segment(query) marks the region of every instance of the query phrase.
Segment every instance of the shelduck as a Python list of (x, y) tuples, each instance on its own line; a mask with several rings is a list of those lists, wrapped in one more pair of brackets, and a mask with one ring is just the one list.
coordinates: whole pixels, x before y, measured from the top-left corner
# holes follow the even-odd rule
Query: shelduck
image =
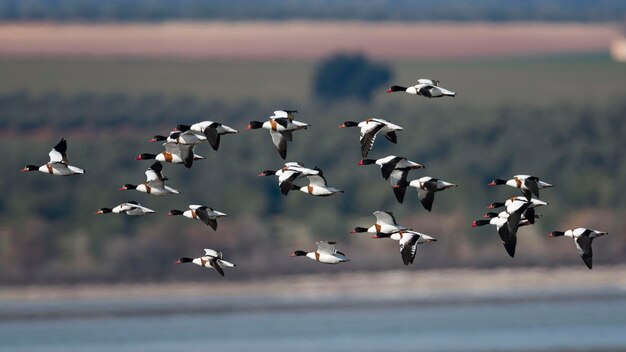
[(507, 185), (515, 188), (519, 188), (525, 196), (527, 200), (531, 200), (533, 195), (539, 198), (539, 189), (545, 188), (554, 187), (553, 185), (542, 181), (536, 176), (524, 175), (516, 175), (511, 179), (507, 180), (499, 179), (495, 179), (488, 184), (490, 186), (503, 185)]
[(320, 241), (316, 242), (317, 250), (313, 252), (306, 252), (301, 250), (297, 250), (292, 253), (291, 257), (305, 256), (306, 257), (321, 263), (330, 264), (336, 264), (349, 261), (345, 254), (336, 250), (334, 246), (335, 242)]
[(146, 207), (142, 206), (142, 205), (135, 201), (128, 201), (123, 203), (122, 203), (113, 208), (101, 208), (94, 214), (100, 214), (113, 213), (126, 215), (131, 216), (143, 216), (149, 214), (155, 213), (155, 211)]
[(403, 262), (406, 265), (413, 264), (417, 252), (418, 244), (427, 243), (437, 241), (437, 239), (431, 236), (423, 234), (413, 230), (405, 229), (407, 230), (402, 230), (389, 234), (378, 234), (371, 237), (376, 238), (390, 238), (399, 242), (400, 246), (400, 251)]
[(173, 194), (179, 194), (179, 191), (170, 187), (165, 185), (167, 178), (162, 176), (162, 166), (161, 162), (157, 161), (145, 172), (146, 176), (146, 182), (138, 185), (126, 184), (118, 190), (135, 190), (146, 193), (158, 196), (163, 196)]
[(205, 268), (212, 268), (218, 272), (221, 276), (225, 276), (223, 268), (225, 267), (232, 268), (236, 266), (236, 265), (223, 259), (223, 253), (212, 249), (204, 249), (205, 255), (201, 257), (195, 258), (181, 257), (175, 264), (192, 263), (198, 265)]
[(34, 171), (39, 171), (43, 173), (59, 176), (69, 176), (73, 175), (84, 174), (85, 170), (79, 168), (68, 164), (67, 151), (67, 142), (63, 137), (52, 149), (49, 153), (50, 161), (42, 166), (31, 165), (27, 165), (19, 171), (23, 172)]
[(593, 255), (592, 248), (592, 243), (593, 239), (601, 236), (608, 235), (608, 233), (600, 231), (587, 228), (574, 228), (576, 229), (571, 229), (564, 232), (562, 231), (554, 231), (549, 234), (548, 237), (558, 237), (562, 236), (569, 237), (573, 238), (577, 249), (581, 257), (588, 268), (592, 270), (592, 259)]
[(294, 120), (288, 117), (283, 117), (273, 116), (267, 121), (263, 122), (255, 121), (251, 121), (246, 128), (246, 130), (263, 128), (269, 130), (273, 142), (282, 158), (286, 160), (287, 152), (287, 142), (292, 140), (292, 132), (301, 129), (307, 129), (310, 125), (306, 123)]
[(409, 230), (406, 226), (398, 224), (392, 212), (376, 211), (372, 214), (377, 218), (375, 224), (368, 228), (361, 227), (357, 227), (350, 233), (361, 233), (386, 234), (390, 234), (402, 230)]
[(228, 134), (234, 134), (238, 133), (238, 131), (230, 127), (217, 122), (209, 121), (203, 121), (190, 125), (186, 125), (180, 124), (176, 127), (175, 131), (185, 132), (190, 131), (202, 133), (213, 149), (216, 151), (219, 149), (220, 141), (220, 136)]
[[(532, 198), (529, 200), (530, 204), (526, 210), (523, 215), (523, 217), (529, 220), (532, 225), (537, 217), (533, 216), (535, 213), (535, 209), (536, 207), (548, 205), (548, 203), (535, 198)], [(518, 196), (517, 197), (513, 197), (509, 199), (504, 202), (495, 202), (491, 204), (486, 208), (493, 209), (505, 206), (509, 206), (511, 204), (515, 201), (527, 201), (526, 197)]]
[(403, 130), (403, 128), (383, 119), (373, 118), (369, 118), (360, 122), (346, 121), (338, 127), (340, 128), (355, 127), (360, 127), (360, 138), (361, 152), (363, 157), (366, 158), (371, 150), (374, 144), (377, 135), (380, 133), (393, 143), (397, 143), (397, 137), (396, 132)]
[(320, 171), (318, 175), (308, 175), (306, 176), (310, 183), (306, 186), (300, 187), (296, 185), (292, 185), (292, 189), (296, 190), (296, 189), (308, 194), (316, 196), (331, 196), (337, 193), (343, 193), (345, 192), (334, 187), (327, 186), (327, 182), (320, 170), (317, 171)]
[(135, 160), (154, 160), (176, 164), (182, 164), (189, 169), (193, 165), (193, 161), (198, 160), (205, 159), (205, 158), (194, 153), (194, 145), (182, 145), (175, 142), (167, 142), (162, 144), (166, 150), (158, 154), (142, 153), (137, 156)]
[(178, 210), (174, 209), (169, 211), (168, 216), (174, 216), (181, 215), (188, 218), (201, 220), (205, 224), (215, 230), (217, 229), (217, 218), (227, 216), (227, 214), (213, 209), (207, 206), (201, 205), (189, 205), (189, 210), (183, 211)]
[(406, 192), (406, 188), (408, 184), (407, 180), (408, 172), (415, 169), (425, 168), (425, 166), (402, 157), (391, 155), (377, 160), (371, 159), (363, 159), (359, 161), (359, 165), (366, 165), (375, 164), (380, 166), (383, 178), (388, 179), (393, 189), (395, 197), (399, 203), (402, 203)]
[(409, 182), (409, 186), (416, 188), (418, 193), (419, 198), (424, 208), (430, 212), (431, 211), (435, 193), (436, 192), (442, 191), (450, 188), (457, 187), (457, 185), (452, 183), (433, 178), (429, 176), (423, 177)]
[[(522, 216), (531, 203), (526, 201), (517, 201), (517, 200), (508, 205), (505, 214), (498, 215), (498, 217), (491, 219), (489, 223), (492, 223), (496, 225), (498, 233), (508, 254), (512, 257), (514, 257), (516, 248), (517, 239), (516, 234), (522, 220)], [(476, 220), (472, 226), (480, 226)], [(530, 218), (525, 220), (531, 223)], [(535, 217), (533, 213), (533, 222)]]
[(418, 79), (418, 83), (414, 86), (406, 87), (395, 85), (391, 86), (386, 92), (388, 93), (397, 92), (405, 92), (412, 95), (417, 95), (426, 97), (431, 98), (437, 98), (446, 96), (455, 97), (456, 93), (452, 91), (446, 89), (439, 86), (439, 81), (430, 79)]
[(271, 176), (273, 175), (278, 176), (278, 181), (280, 190), (282, 194), (287, 195), (290, 190), (294, 188), (293, 182), (297, 179), (305, 177), (311, 175), (318, 175), (320, 171), (319, 168), (310, 169), (303, 166), (297, 162), (289, 162), (284, 164), (282, 168), (275, 171), (273, 170), (265, 170), (260, 173), (259, 172), (259, 176)]

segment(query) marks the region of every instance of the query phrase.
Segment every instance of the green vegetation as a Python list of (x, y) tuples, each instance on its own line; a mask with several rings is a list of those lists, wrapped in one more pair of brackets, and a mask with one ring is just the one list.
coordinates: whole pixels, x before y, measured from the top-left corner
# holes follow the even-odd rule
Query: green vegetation
[[(297, 247), (310, 247), (318, 239), (339, 240), (344, 251), (355, 260), (342, 270), (388, 269), (402, 267), (395, 242), (348, 234), (352, 227), (373, 222), (373, 210), (392, 210), (403, 223), (435, 236), (441, 241), (420, 252), (415, 267), (521, 265), (566, 263), (582, 265), (571, 243), (544, 238), (552, 229), (583, 225), (602, 229), (616, 235), (594, 242), (597, 264), (622, 261), (626, 248), (624, 210), (623, 186), (626, 182), (626, 107), (623, 80), (626, 68), (601, 58), (575, 60), (539, 59), (481, 62), (393, 62), (395, 84), (409, 84), (419, 77), (436, 78), (460, 94), (455, 99), (430, 99), (378, 92), (369, 104), (351, 100), (329, 106), (311, 98), (312, 64), (137, 62), (0, 62), (3, 79), (0, 88), (0, 127), (4, 164), (0, 171), (5, 187), (0, 202), (0, 281), (7, 282), (204, 279), (207, 274), (199, 270), (183, 270), (171, 264), (177, 257), (200, 255), (203, 247), (221, 249), (240, 266), (229, 276), (236, 278), (329, 269), (287, 257)], [(404, 126), (397, 146), (379, 138), (371, 156), (402, 155), (426, 165), (428, 169), (411, 173), (410, 179), (427, 174), (460, 184), (459, 188), (438, 194), (431, 214), (421, 207), (414, 190), (409, 190), (404, 205), (396, 204), (388, 183), (381, 178), (378, 167), (356, 166), (360, 156), (357, 130), (336, 128), (345, 120), (357, 120), (376, 115)], [(207, 145), (198, 146), (196, 153), (207, 157), (188, 170), (176, 165), (164, 166), (170, 185), (181, 190), (181, 195), (159, 198), (132, 191), (116, 191), (122, 184), (143, 182), (149, 162), (133, 160), (138, 153), (159, 151), (160, 145), (145, 141), (181, 122), (216, 120), (240, 130), (239, 135), (225, 136), (217, 154)], [(517, 194), (513, 189), (486, 187), (490, 179), (519, 173), (535, 174), (558, 186), (541, 194), (551, 205), (540, 211), (545, 215), (535, 227), (520, 230), (517, 258), (508, 259), (493, 229), (469, 229), (472, 220), (481, 217), (487, 204)], [(263, 118), (278, 108), (298, 108), (300, 120), (313, 124), (309, 130), (295, 133), (287, 159), (322, 168), (330, 184), (346, 191), (331, 198), (315, 198), (296, 192), (285, 197), (280, 194), (274, 178), (256, 176), (261, 171), (283, 165), (266, 131), (244, 131), (248, 121)], [(63, 136), (68, 140), (70, 162), (87, 170), (87, 175), (65, 178), (16, 171), (24, 165), (46, 163), (48, 150)], [(229, 214), (214, 232), (199, 222), (165, 216), (168, 210), (202, 203)], [(132, 198), (159, 212), (139, 219), (112, 215), (92, 215), (100, 207), (110, 207)]]

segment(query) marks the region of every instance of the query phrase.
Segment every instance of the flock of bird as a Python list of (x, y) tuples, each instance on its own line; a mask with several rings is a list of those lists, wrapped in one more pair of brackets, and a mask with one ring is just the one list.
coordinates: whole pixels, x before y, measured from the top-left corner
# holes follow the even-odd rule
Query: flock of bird
[[(119, 190), (134, 190), (156, 196), (179, 194), (179, 191), (165, 184), (168, 178), (163, 176), (163, 163), (181, 164), (188, 168), (193, 167), (193, 162), (204, 158), (194, 153), (195, 146), (208, 142), (215, 151), (219, 150), (221, 136), (239, 133), (234, 128), (212, 121), (204, 121), (189, 125), (177, 125), (167, 136), (155, 135), (150, 142), (163, 141), (164, 151), (158, 154), (142, 153), (135, 160), (156, 160), (145, 172), (146, 181), (140, 184), (125, 184)], [(425, 168), (420, 164), (401, 156), (390, 155), (376, 160), (367, 158), (374, 145), (376, 137), (380, 134), (393, 143), (397, 143), (397, 132), (404, 130), (401, 126), (380, 118), (369, 118), (361, 122), (345, 121), (339, 128), (359, 127), (362, 158), (358, 165), (379, 165), (384, 179), (389, 181), (395, 197), (399, 204), (403, 202), (407, 187), (415, 187), (421, 203), (426, 210), (431, 211), (436, 193), (458, 185), (428, 176), (408, 181), (409, 171)], [(538, 199), (540, 189), (554, 186), (534, 176), (518, 175), (508, 180), (496, 179), (488, 185), (507, 185), (521, 190), (522, 196), (513, 197), (503, 202), (491, 203), (490, 209), (504, 207), (505, 211), (487, 213), (484, 219), (474, 221), (472, 227), (494, 224), (508, 254), (513, 258), (517, 241), (517, 231), (519, 227), (533, 224), (540, 215), (535, 213), (535, 208), (549, 204)], [(398, 223), (391, 212), (375, 211), (376, 222), (371, 227), (356, 227), (351, 233), (369, 233), (374, 238), (388, 238), (398, 241), (402, 260), (405, 265), (413, 264), (417, 251), (417, 245), (437, 241), (434, 237), (419, 232)], [(344, 192), (328, 185), (322, 170), (317, 167), (311, 169), (297, 162), (287, 162), (279, 170), (265, 170), (258, 176), (277, 176), (280, 193), (288, 195), (291, 190), (297, 190), (315, 196), (329, 196)], [(278, 110), (264, 122), (251, 121), (245, 129), (264, 129), (268, 130), (281, 158), (287, 159), (287, 143), (293, 141), (293, 132), (307, 129), (311, 125), (295, 120), (296, 110)], [(27, 165), (21, 171), (39, 171), (50, 175), (65, 176), (85, 174), (85, 170), (69, 164), (67, 156), (67, 142), (62, 139), (49, 153), (50, 161), (42, 166)], [(608, 233), (585, 228), (578, 228), (570, 230), (550, 232), (549, 237), (573, 237), (577, 249), (588, 268), (592, 269), (592, 239)], [(295, 250), (291, 257), (304, 256), (321, 263), (334, 264), (350, 261), (346, 255), (336, 249), (333, 241), (318, 241), (316, 250), (311, 251)], [(391, 86), (386, 92), (401, 92), (430, 98), (453, 97), (457, 94), (439, 86), (439, 80), (419, 79), (417, 84), (409, 87)], [(181, 215), (190, 219), (197, 219), (217, 231), (217, 219), (228, 215), (205, 205), (189, 205), (189, 209), (168, 211), (170, 216)], [(196, 258), (182, 257), (175, 263), (192, 263), (207, 268), (212, 268), (224, 277), (224, 267), (231, 268), (236, 265), (223, 259), (223, 253), (212, 249), (204, 249), (205, 255)], [(156, 212), (134, 201), (128, 201), (111, 208), (100, 208), (95, 214), (115, 213), (130, 216), (142, 216)], [(306, 179), (308, 184), (296, 184), (301, 179)]]

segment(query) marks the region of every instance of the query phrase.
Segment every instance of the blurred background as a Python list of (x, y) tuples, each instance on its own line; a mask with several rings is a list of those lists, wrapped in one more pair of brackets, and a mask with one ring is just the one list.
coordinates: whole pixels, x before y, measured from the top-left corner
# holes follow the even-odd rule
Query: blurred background
[[(4, 162), (0, 172), (5, 187), (0, 202), (0, 289), (0, 318), (7, 320), (69, 314), (65, 308), (31, 306), (51, 298), (101, 300), (119, 287), (119, 297), (138, 299), (184, 291), (218, 289), (220, 299), (188, 305), (188, 310), (241, 305), (221, 298), (257, 292), (260, 296), (317, 299), (332, 292), (335, 299), (351, 295), (381, 298), (371, 290), (389, 290), (390, 305), (400, 302), (426, 304), (420, 294), (476, 289), (485, 297), (500, 289), (541, 291), (548, 284), (579, 296), (596, 287), (622, 298), (605, 314), (624, 308), (626, 233), (624, 186), (626, 182), (626, 75), (625, 2), (616, 0), (448, 1), (259, 1), (75, 0), (0, 0), (0, 131)], [(357, 166), (361, 158), (357, 130), (336, 128), (346, 120), (359, 121), (369, 117), (381, 117), (404, 127), (395, 145), (380, 137), (369, 157), (401, 155), (427, 166), (410, 174), (410, 179), (428, 175), (458, 184), (458, 188), (437, 194), (432, 213), (424, 211), (414, 189), (408, 190), (404, 204), (398, 204), (377, 167)], [(219, 152), (200, 144), (195, 153), (205, 157), (189, 170), (179, 165), (164, 164), (164, 173), (181, 195), (156, 197), (132, 191), (116, 191), (122, 184), (143, 182), (151, 162), (134, 160), (139, 153), (160, 153), (161, 145), (146, 141), (177, 126), (206, 120), (219, 121), (241, 132), (223, 137)], [(256, 176), (265, 169), (278, 169), (283, 164), (266, 131), (244, 131), (248, 121), (265, 119), (278, 109), (298, 109), (297, 119), (312, 124), (309, 130), (295, 133), (286, 159), (322, 168), (329, 183), (346, 193), (323, 199), (294, 192), (285, 197), (279, 191), (275, 179)], [(514, 188), (486, 186), (494, 178), (508, 178), (517, 174), (532, 174), (557, 186), (540, 194), (550, 205), (539, 210), (543, 216), (535, 225), (519, 229), (516, 258), (508, 257), (493, 226), (471, 228), (472, 220), (482, 218), (488, 204), (519, 194)], [(370, 227), (375, 210), (393, 211), (399, 222), (440, 240), (420, 247), (414, 266), (402, 266), (397, 242), (348, 233), (356, 226)], [(45, 164), (50, 148), (66, 137), (70, 163), (88, 170), (86, 175), (63, 178), (17, 172), (26, 164)], [(547, 239), (547, 233), (581, 226), (610, 232), (594, 242), (594, 271), (587, 271), (570, 239)], [(177, 258), (201, 256), (203, 247), (221, 250), (238, 268), (227, 271), (225, 280), (201, 268), (172, 265)], [(295, 249), (313, 250), (317, 240), (333, 240), (352, 262), (331, 267), (288, 256)], [(455, 98), (432, 99), (384, 92), (391, 85), (413, 86), (419, 78), (439, 79), (442, 86), (458, 93)], [(190, 204), (205, 204), (228, 214), (215, 233), (200, 222), (165, 215), (172, 209), (184, 209)], [(92, 213), (131, 199), (158, 211), (153, 215), (137, 218)], [(5, 325), (6, 348), (32, 348), (14, 325)], [(595, 349), (626, 348), (626, 341), (600, 336), (609, 345), (593, 345)], [(565, 342), (531, 346), (520, 342), (521, 349), (569, 348)], [(179, 345), (118, 345), (129, 350), (173, 348)], [(265, 307), (286, 307), (284, 302), (254, 301)], [(309, 282), (344, 285), (323, 291)], [(118, 312), (145, 310), (118, 302)], [(349, 350), (357, 345), (342, 340), (336, 346)], [(234, 344), (220, 347), (239, 351), (247, 346)], [(433, 341), (428, 350), (446, 350)], [(179, 303), (162, 309), (177, 312)], [(443, 283), (436, 280), (440, 275), (452, 278)], [(412, 350), (401, 344), (396, 350)]]

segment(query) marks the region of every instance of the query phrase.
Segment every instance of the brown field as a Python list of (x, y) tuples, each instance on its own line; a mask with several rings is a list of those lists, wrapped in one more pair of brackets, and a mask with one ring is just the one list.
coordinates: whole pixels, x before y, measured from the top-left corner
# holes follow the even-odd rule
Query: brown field
[(151, 24), (69, 24), (47, 23), (0, 23), (0, 57), (117, 57), (195, 59), (285, 59), (314, 60), (338, 51), (363, 52), (375, 58), (398, 59), (474, 58), (609, 51), (610, 42), (620, 35), (616, 27), (604, 24), (490, 23), (441, 23), (303, 22), (166, 22)]

